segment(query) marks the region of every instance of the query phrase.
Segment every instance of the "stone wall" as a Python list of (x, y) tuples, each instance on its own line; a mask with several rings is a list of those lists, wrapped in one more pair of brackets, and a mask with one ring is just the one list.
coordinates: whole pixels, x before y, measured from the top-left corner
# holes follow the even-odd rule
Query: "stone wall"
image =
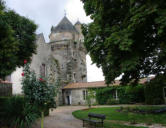
[[(83, 90), (85, 92), (89, 91), (86, 89), (67, 89), (69, 90), (64, 90), (64, 92), (65, 104), (68, 105), (68, 102), (67, 97), (71, 98), (70, 99), (70, 105), (87, 105), (86, 96), (86, 94), (84, 97)], [(92, 103), (92, 104), (96, 102), (96, 100), (95, 99), (91, 99)]]

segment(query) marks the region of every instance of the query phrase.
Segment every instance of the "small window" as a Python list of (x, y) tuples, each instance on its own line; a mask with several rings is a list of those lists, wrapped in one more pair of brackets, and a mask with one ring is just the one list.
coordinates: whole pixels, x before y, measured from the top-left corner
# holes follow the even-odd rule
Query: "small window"
[(67, 74), (67, 80), (70, 80), (70, 76), (71, 75)]
[(45, 64), (42, 64), (40, 67), (40, 72), (41, 76), (45, 77), (46, 75), (46, 68)]
[(76, 74), (77, 73), (73, 72), (73, 81), (76, 82)]
[(166, 97), (166, 87), (164, 87), (164, 97)]
[(85, 101), (88, 94), (88, 91), (87, 90), (83, 90), (83, 98)]

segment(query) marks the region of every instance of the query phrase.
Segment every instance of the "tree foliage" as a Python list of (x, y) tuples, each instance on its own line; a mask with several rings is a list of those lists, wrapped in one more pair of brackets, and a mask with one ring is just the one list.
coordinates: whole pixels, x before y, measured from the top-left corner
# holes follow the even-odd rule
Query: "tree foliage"
[(83, 33), (85, 37), (85, 46), (91, 57), (93, 62), (97, 64), (97, 66), (102, 68), (107, 84), (111, 83), (117, 77), (123, 74), (123, 76), (121, 80), (123, 85), (132, 81), (132, 82), (136, 83), (141, 77), (145, 77), (151, 74), (157, 75), (166, 72), (166, 42), (165, 44), (166, 36), (166, 2), (163, 0), (82, 0), (84, 4), (84, 8), (86, 12), (93, 20), (93, 22), (87, 25), (83, 25)]
[(36, 45), (34, 42), (35, 40), (35, 33), (37, 26), (30, 20), (22, 16), (21, 16), (12, 10), (6, 9), (6, 8), (3, 1), (0, 1), (0, 78), (4, 78), (7, 74), (8, 75), (15, 70), (16, 67), (23, 66), (23, 60), (26, 59), (29, 61), (33, 53), (35, 53)]

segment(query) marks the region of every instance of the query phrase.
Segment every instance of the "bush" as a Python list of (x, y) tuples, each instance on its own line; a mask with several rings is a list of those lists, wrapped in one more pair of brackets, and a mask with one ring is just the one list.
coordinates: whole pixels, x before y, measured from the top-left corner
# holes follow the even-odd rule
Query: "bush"
[(144, 89), (144, 85), (139, 84), (135, 86), (126, 86), (126, 91), (125, 89), (126, 92), (125, 93), (129, 95), (130, 99), (130, 102), (134, 103), (135, 101), (135, 103), (138, 102), (136, 103), (140, 102), (144, 102), (145, 100)]
[(25, 65), (23, 70), (24, 72), (22, 73), (23, 75), (22, 83), (23, 87), (22, 87), (24, 95), (27, 100), (27, 103), (32, 104), (36, 106), (40, 112), (41, 116), (41, 128), (45, 127), (44, 126), (44, 113), (47, 114), (49, 113), (48, 109), (56, 106), (55, 97), (58, 91), (59, 83), (59, 82), (54, 83), (53, 81), (55, 80), (53, 76), (52, 76), (48, 78), (42, 78), (42, 76), (39, 77), (39, 79), (35, 73), (36, 72), (31, 72), (30, 67), (30, 63), (27, 63), (27, 62), (25, 59), (24, 62)]
[(118, 100), (111, 98), (112, 99), (108, 99), (106, 104), (109, 105), (114, 105), (119, 104), (119, 100)]
[(3, 123), (3, 125), (1, 121), (1, 126), (4, 125), (8, 126), (12, 128), (16, 127), (19, 128), (26, 128), (31, 126), (31, 125), (39, 116), (37, 111), (38, 111), (36, 107), (26, 103), (24, 97), (16, 96), (12, 96), (14, 97), (6, 98), (0, 98), (3, 103), (2, 102), (0, 103), (4, 105), (3, 106), (1, 109), (3, 109), (3, 114), (2, 112), (0, 116)]
[(5, 104), (9, 98), (10, 97), (0, 97), (0, 126), (6, 125), (6, 123), (4, 119), (5, 113), (5, 109), (4, 111), (5, 105)]
[(166, 76), (164, 75), (159, 75), (156, 77), (148, 83), (146, 84), (145, 89), (145, 103), (148, 104), (164, 104), (164, 101), (163, 88), (166, 87)]
[(113, 95), (114, 94), (115, 96), (115, 90), (117, 90), (118, 94), (118, 99), (119, 99), (117, 103), (117, 101), (114, 103), (125, 104), (134, 103), (143, 102), (145, 101), (144, 92), (144, 85), (139, 85), (133, 86), (127, 85), (129, 86), (117, 86), (119, 87), (112, 86), (104, 88), (96, 89), (96, 99), (98, 103), (102, 105), (105, 104), (111, 104), (115, 101), (112, 100), (115, 99)]
[(102, 105), (106, 104), (107, 101), (109, 97), (112, 97), (112, 94), (114, 87), (107, 87), (105, 88), (101, 88), (96, 90), (96, 99), (98, 103)]

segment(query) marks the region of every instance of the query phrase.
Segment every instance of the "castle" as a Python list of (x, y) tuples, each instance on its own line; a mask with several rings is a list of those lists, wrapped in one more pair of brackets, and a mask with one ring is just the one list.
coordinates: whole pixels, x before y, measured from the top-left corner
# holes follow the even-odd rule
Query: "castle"
[[(58, 94), (56, 98), (57, 105), (84, 105), (88, 103), (86, 99), (88, 94), (88, 89), (97, 88), (103, 88), (107, 86), (104, 81), (88, 82), (87, 81), (86, 55), (86, 51), (84, 47), (83, 42), (84, 38), (81, 32), (81, 24), (78, 20), (74, 25), (68, 20), (65, 15), (64, 17), (56, 27), (52, 26), (50, 35), (49, 36), (50, 41), (47, 44), (42, 33), (37, 35), (36, 42), (37, 47), (36, 54), (32, 55), (31, 69), (34, 70), (37, 76), (49, 77), (51, 76), (51, 80), (55, 82), (60, 79), (60, 86)], [(20, 94), (22, 85), (21, 85), (19, 76), (21, 76), (22, 68), (18, 68), (11, 76), (11, 81), (13, 85), (13, 94)], [(110, 86), (116, 86), (120, 84), (120, 81), (116, 80), (114, 84), (110, 84)], [(116, 89), (112, 96), (118, 99), (118, 93)], [(148, 79), (146, 78), (140, 80), (141, 84), (145, 83)], [(96, 102), (93, 98), (92, 104)]]
[(87, 82), (87, 78), (86, 57), (86, 51), (83, 45), (83, 42), (84, 38), (81, 31), (81, 24), (78, 20), (73, 26), (66, 16), (64, 16), (64, 17), (56, 27), (52, 26), (50, 35), (49, 36), (50, 42), (46, 44), (43, 34), (41, 34), (37, 35), (37, 41), (36, 39), (37, 49), (36, 54), (34, 54), (32, 58), (31, 69), (35, 71), (35, 73), (39, 76), (47, 77), (51, 75), (54, 79), (54, 81), (61, 80), (61, 85), (60, 90), (58, 94), (58, 104), (71, 104), (71, 98), (68, 96), (69, 94), (68, 90), (67, 92), (63, 91), (63, 89), (66, 85), (70, 83)]

